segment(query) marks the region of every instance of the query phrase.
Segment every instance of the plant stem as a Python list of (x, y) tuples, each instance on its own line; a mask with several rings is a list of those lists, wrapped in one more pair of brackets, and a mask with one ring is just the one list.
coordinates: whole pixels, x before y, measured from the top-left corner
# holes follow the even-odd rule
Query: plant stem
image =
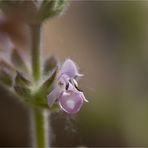
[[(51, 132), (48, 130), (49, 126), (48, 118), (49, 112), (45, 110), (36, 108), (33, 108), (31, 115), (31, 128), (34, 130), (30, 132), (34, 133), (33, 134), (33, 146), (36, 147), (43, 147), (41, 148), (49, 147), (49, 137), (48, 133)], [(40, 65), (41, 67), (40, 60), (40, 51), (41, 33), (41, 24), (34, 24), (30, 26), (31, 28), (31, 49), (32, 67), (32, 75), (36, 86), (39, 83), (36, 83), (40, 80), (41, 74)]]
[(31, 119), (32, 123), (31, 122), (32, 126), (33, 132), (32, 130), (33, 136), (32, 134), (33, 138), (32, 140), (33, 144), (33, 147), (43, 147), (41, 148), (49, 147), (49, 128), (48, 130), (49, 126), (48, 124), (49, 122), (48, 123), (49, 116), (49, 112), (45, 110), (35, 109), (34, 110), (33, 108), (32, 113)]
[(32, 37), (31, 46), (31, 56), (32, 60), (31, 58), (32, 62), (32, 74), (35, 81), (38, 81), (40, 78), (41, 73), (40, 68), (40, 43), (41, 37), (40, 39), (41, 31), (41, 24), (34, 24), (36, 25), (31, 25), (31, 39)]

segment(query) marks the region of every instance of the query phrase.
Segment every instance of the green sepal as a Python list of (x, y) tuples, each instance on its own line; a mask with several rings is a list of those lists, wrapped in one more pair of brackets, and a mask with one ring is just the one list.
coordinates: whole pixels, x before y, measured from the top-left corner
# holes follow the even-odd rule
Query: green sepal
[(43, 108), (43, 106), (48, 108), (47, 97), (47, 96), (50, 92), (52, 88), (53, 83), (55, 79), (57, 72), (57, 68), (56, 68), (47, 80), (44, 82), (43, 83), (38, 89), (35, 93), (32, 94), (32, 102), (31, 100), (32, 104), (39, 106), (42, 106)]
[(13, 64), (17, 69), (22, 71), (25, 72), (27, 71), (27, 68), (24, 61), (23, 60), (23, 59), (20, 55), (16, 49), (15, 48), (12, 52), (11, 56), (11, 60)]
[(29, 99), (31, 96), (31, 88), (30, 90), (31, 83), (28, 79), (24, 77), (21, 73), (17, 72), (16, 76), (14, 80), (14, 86), (13, 86), (15, 91), (16, 91), (17, 94), (26, 99)]
[(11, 74), (4, 70), (5, 69), (0, 69), (0, 82), (5, 85), (11, 87), (13, 82)]
[(43, 73), (45, 75), (49, 75), (52, 71), (53, 70), (54, 70), (57, 65), (57, 61), (54, 56), (50, 56), (52, 57), (47, 58), (45, 62), (44, 63), (43, 68), (44, 66)]
[(55, 70), (53, 72), (49, 77), (50, 78), (46, 78), (48, 79), (42, 84), (41, 89), (41, 90), (47, 94), (51, 91), (53, 83), (55, 79), (57, 74), (58, 68), (55, 68)]
[(0, 61), (0, 82), (4, 85), (11, 87), (13, 82), (13, 79), (15, 74), (15, 70), (9, 63), (2, 59)]
[(28, 86), (28, 88), (31, 84), (31, 81), (30, 81), (21, 74), (21, 73), (17, 71), (17, 74), (15, 78), (15, 84), (19, 85), (20, 86)]
[(14, 89), (17, 94), (23, 98), (25, 98), (23, 99), (27, 102), (29, 102), (31, 97), (31, 92), (29, 88), (17, 85), (14, 85)]

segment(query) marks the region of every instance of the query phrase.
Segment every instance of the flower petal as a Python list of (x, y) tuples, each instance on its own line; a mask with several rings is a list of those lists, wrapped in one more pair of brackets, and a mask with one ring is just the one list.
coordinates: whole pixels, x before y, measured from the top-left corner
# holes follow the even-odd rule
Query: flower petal
[(58, 96), (59, 97), (61, 92), (57, 89), (55, 89), (47, 96), (48, 100), (48, 104), (50, 108), (54, 103), (56, 100), (57, 98), (58, 100)]
[(69, 87), (68, 90), (73, 91), (77, 91), (77, 90), (73, 84), (69, 83)]
[(69, 83), (69, 78), (70, 80), (69, 76), (68, 76), (64, 74), (62, 75), (60, 75), (55, 82), (54, 86), (56, 89), (60, 89), (65, 90), (67, 83)]
[(75, 63), (73, 63), (75, 62), (70, 59), (67, 59), (63, 64), (61, 70), (61, 74), (65, 74), (72, 78), (76, 77), (77, 76), (81, 76), (83, 75), (79, 74), (78, 69)]
[(64, 92), (62, 93), (59, 99), (59, 104), (62, 110), (63, 110), (68, 113), (75, 113), (79, 112), (83, 104), (84, 100), (81, 95), (80, 93), (71, 91), (70, 90), (66, 92)]

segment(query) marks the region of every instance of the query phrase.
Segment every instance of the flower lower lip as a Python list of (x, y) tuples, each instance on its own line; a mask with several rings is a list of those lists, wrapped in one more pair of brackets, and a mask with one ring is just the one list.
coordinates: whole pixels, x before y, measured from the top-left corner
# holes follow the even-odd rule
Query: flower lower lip
[(83, 99), (79, 93), (79, 92), (68, 91), (69, 95), (64, 95), (64, 93), (60, 96), (59, 100), (59, 104), (62, 110), (63, 110), (68, 113), (77, 113), (81, 108), (83, 104)]

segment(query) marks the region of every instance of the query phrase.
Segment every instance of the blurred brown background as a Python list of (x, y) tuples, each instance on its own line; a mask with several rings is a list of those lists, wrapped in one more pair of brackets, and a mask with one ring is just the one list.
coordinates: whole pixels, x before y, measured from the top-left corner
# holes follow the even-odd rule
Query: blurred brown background
[[(56, 18), (45, 22), (43, 30), (43, 40), (44, 56), (49, 55), (54, 55), (61, 61), (67, 58), (72, 58), (80, 67), (81, 72), (85, 74), (85, 76), (80, 82), (80, 88), (84, 90), (86, 98), (90, 101), (86, 103), (78, 114), (74, 116), (70, 116), (63, 113), (53, 113), (51, 116), (51, 124), (53, 128), (51, 134), (52, 146), (84, 146), (88, 147), (93, 146), (136, 146), (140, 147), (144, 146), (148, 146), (148, 62), (148, 32), (147, 28), (148, 22), (148, 2), (128, 2), (118, 1), (114, 2), (100, 1), (72, 1), (69, 8), (61, 18)], [(0, 146), (30, 146), (29, 121), (29, 115), (28, 108), (17, 101), (4, 91), (5, 90), (1, 87), (0, 92), (1, 96), (0, 107)], [(21, 45), (16, 43), (16, 47), (24, 49), (29, 47), (27, 40), (23, 40)]]

